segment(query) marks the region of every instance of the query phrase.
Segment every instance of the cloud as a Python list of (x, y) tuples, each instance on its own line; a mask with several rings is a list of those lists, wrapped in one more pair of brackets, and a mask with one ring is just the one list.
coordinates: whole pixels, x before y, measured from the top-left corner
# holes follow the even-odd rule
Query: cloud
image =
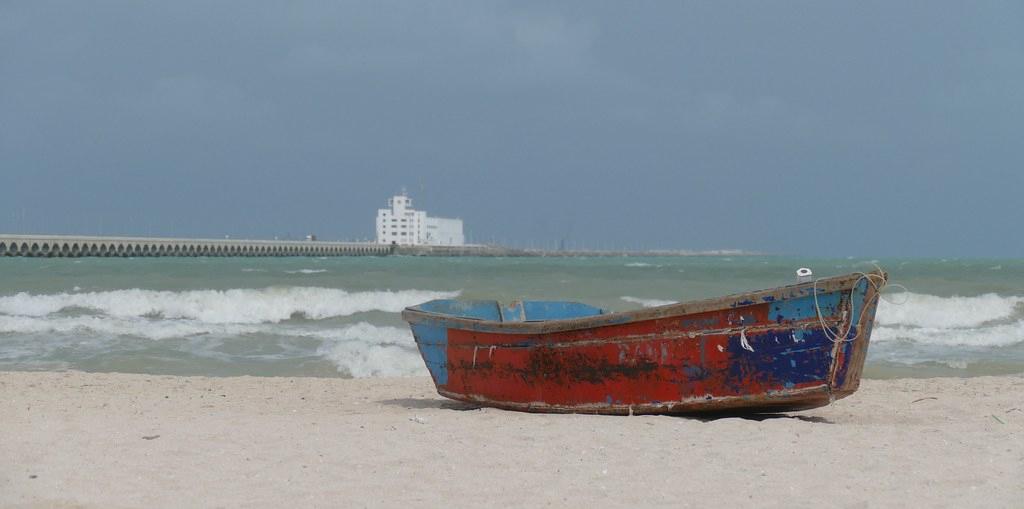
[(527, 13), (512, 18), (514, 40), (517, 46), (528, 59), (533, 71), (548, 74), (559, 74), (576, 73), (590, 65), (593, 59), (591, 53), (593, 46), (599, 35), (600, 31), (596, 23), (586, 20), (570, 21), (564, 16), (551, 13)]
[[(53, 231), (73, 231), (73, 222), (100, 223), (89, 203), (110, 203), (106, 225), (147, 205), (146, 215), (177, 225), (173, 234), (231, 231), (276, 235), (289, 228), (364, 237), (372, 222), (359, 219), (402, 184), (417, 189), (416, 200), (439, 213), (462, 216), (481, 238), (499, 229), (508, 239), (564, 236), (567, 194), (579, 199), (575, 235), (621, 242), (660, 242), (687, 223), (685, 247), (737, 246), (758, 250), (789, 250), (791, 237), (775, 232), (768, 218), (804, 215), (805, 203), (789, 195), (766, 204), (763, 186), (737, 184), (771, 176), (772, 186), (805, 196), (829, 195), (835, 210), (859, 210), (863, 224), (896, 224), (925, 238), (883, 233), (863, 241), (865, 250), (904, 246), (961, 245), (920, 225), (941, 223), (946, 231), (970, 231), (976, 247), (1024, 241), (998, 232), (1012, 231), (1022, 155), (1012, 142), (1024, 106), (1019, 92), (1024, 84), (1018, 4), (988, 4), (964, 10), (945, 0), (928, 12), (886, 4), (885, 17), (870, 4), (812, 4), (790, 7), (712, 2), (620, 3), (578, 2), (248, 2), (86, 3), (0, 2), (0, 189), (43, 189), (53, 206), (39, 207), (21, 191), (8, 195), (10, 209), (25, 208)], [(812, 219), (823, 237), (808, 250), (848, 245), (846, 223), (827, 213)], [(980, 198), (973, 216), (958, 213), (934, 197), (965, 194)], [(865, 185), (879, 203), (900, 203), (901, 215), (862, 204)], [(841, 176), (845, 191), (834, 193), (835, 178), (807, 179), (825, 170)], [(160, 208), (168, 186), (175, 186), (176, 205)], [(287, 205), (263, 211), (260, 200)], [(930, 192), (914, 192), (925, 181)]]

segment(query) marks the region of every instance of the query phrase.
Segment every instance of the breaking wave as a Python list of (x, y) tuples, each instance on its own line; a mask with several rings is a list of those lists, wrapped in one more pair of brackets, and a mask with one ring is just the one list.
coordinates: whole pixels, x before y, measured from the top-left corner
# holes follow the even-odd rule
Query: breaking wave
[(365, 322), (361, 322), (341, 329), (324, 331), (320, 335), (325, 340), (317, 353), (330, 360), (338, 367), (339, 371), (355, 378), (378, 376), (407, 376), (428, 374), (418, 352), (412, 335), (408, 328), (401, 328), (386, 326), (376, 326)]
[[(461, 292), (418, 290), (348, 292), (340, 289), (309, 287), (273, 287), (261, 289), (201, 290), (181, 291), (123, 290), (35, 295), (26, 293), (0, 297), (0, 364), (25, 367), (58, 358), (72, 363), (111, 353), (134, 358), (160, 357), (170, 350), (194, 359), (214, 358), (226, 362), (254, 363), (315, 357), (331, 362), (341, 375), (354, 377), (422, 375), (426, 373), (409, 329), (361, 322), (311, 321), (348, 316), (363, 312), (397, 313), (406, 307), (433, 299), (455, 297)], [(289, 320), (298, 316), (308, 320)]]
[[(354, 377), (424, 375), (426, 371), (408, 328), (374, 325), (364, 322), (332, 328), (288, 327), (272, 324), (243, 325), (202, 323), (190, 320), (148, 320), (144, 318), (118, 318), (87, 316), (49, 318), (0, 316), (0, 335), (14, 334), (17, 340), (6, 344), (0, 351), (0, 362), (22, 362), (46, 357), (61, 349), (85, 348), (92, 355), (113, 351), (124, 351), (125, 343), (117, 338), (143, 338), (151, 340), (185, 339), (179, 347), (198, 358), (214, 356), (225, 360), (284, 359), (315, 355), (331, 362), (342, 375)], [(242, 342), (246, 345), (232, 354), (216, 351), (227, 341)], [(280, 353), (270, 356), (259, 352), (268, 344), (273, 344)], [(318, 340), (319, 344), (315, 351), (301, 346), (302, 341)], [(145, 350), (147, 345), (135, 343), (129, 349), (134, 351)]]
[(111, 336), (130, 336), (156, 340), (209, 335), (223, 337), (266, 332), (267, 328), (254, 325), (206, 323), (193, 320), (176, 319), (172, 320), (149, 319), (140, 317), (107, 317), (90, 315), (82, 316), (59, 316), (49, 317), (0, 315), (0, 334), (43, 334), (74, 335), (82, 337)]
[(1024, 342), (1024, 297), (990, 294), (968, 297), (942, 297), (924, 294), (906, 293), (896, 298), (901, 300), (905, 297), (905, 302), (892, 303), (884, 300), (879, 303), (875, 330), (872, 334), (872, 341), (909, 341), (914, 343), (949, 346), (990, 347), (1006, 346)]
[(340, 289), (312, 287), (272, 287), (261, 289), (199, 290), (174, 292), (135, 289), (98, 292), (36, 295), (25, 293), (0, 298), (0, 313), (14, 316), (41, 317), (65, 311), (82, 310), (119, 318), (139, 317), (173, 319), (190, 319), (209, 324), (242, 324), (275, 323), (299, 316), (315, 320), (371, 311), (398, 312), (408, 306), (432, 299), (456, 297), (460, 292), (415, 290), (348, 292)]

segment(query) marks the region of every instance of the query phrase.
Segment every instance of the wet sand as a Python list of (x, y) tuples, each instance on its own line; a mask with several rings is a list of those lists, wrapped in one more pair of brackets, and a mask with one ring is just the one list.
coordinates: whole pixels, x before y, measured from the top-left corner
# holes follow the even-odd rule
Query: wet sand
[(864, 381), (859, 392), (826, 408), (778, 416), (705, 420), (662, 416), (625, 417), (531, 414), (476, 408), (440, 398), (427, 378), (332, 379), (328, 378), (210, 378), (64, 372), (0, 372), (0, 507), (382, 507), (437, 506), (676, 507), (1024, 507), (1024, 376)]

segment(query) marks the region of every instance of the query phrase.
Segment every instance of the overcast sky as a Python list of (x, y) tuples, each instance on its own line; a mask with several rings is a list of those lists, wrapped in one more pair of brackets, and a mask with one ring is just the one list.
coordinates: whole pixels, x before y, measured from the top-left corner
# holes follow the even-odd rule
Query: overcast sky
[(157, 2), (0, 1), (0, 232), (259, 237), (317, 234), (329, 239), (372, 237), (375, 210), (404, 185), (418, 206), (435, 215), (461, 217), (472, 240), (550, 246), (565, 238), (570, 245), (597, 247), (734, 248), (790, 254), (853, 256), (1024, 256), (1024, 2), (748, 2), (550, 2), (430, 1), (218, 2), (177, 0)]

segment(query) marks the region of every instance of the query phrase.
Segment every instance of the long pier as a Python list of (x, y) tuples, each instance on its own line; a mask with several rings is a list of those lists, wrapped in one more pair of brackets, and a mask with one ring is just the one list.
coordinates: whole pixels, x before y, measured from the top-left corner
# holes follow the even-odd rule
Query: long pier
[(618, 257), (641, 256), (740, 256), (752, 254), (736, 250), (699, 251), (596, 251), (590, 250), (552, 251), (483, 245), (443, 246), (406, 246), (361, 242), (219, 239), (197, 239), (150, 237), (37, 235), (0, 234), (0, 257), (252, 257), (327, 256), (387, 256), (392, 255), (449, 257), (472, 256), (495, 257)]
[(68, 236), (54, 235), (0, 235), (0, 256), (49, 257), (218, 257), (246, 257), (323, 256), (381, 256), (394, 254), (394, 246), (371, 243), (346, 242), (219, 239), (198, 239), (131, 237)]

